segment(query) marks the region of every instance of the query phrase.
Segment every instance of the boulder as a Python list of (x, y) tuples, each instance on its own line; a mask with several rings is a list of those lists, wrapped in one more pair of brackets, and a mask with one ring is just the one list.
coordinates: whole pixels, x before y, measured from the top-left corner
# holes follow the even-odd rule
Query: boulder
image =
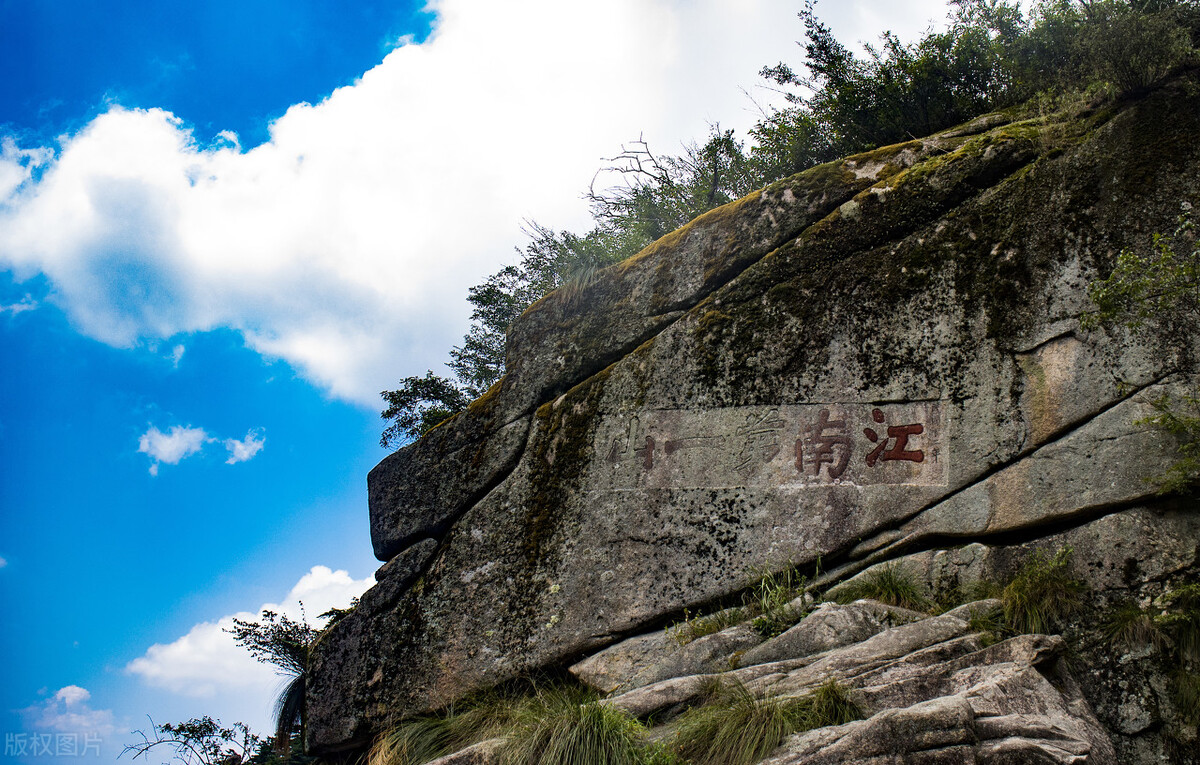
[[(462, 413), (380, 464), (370, 478), (372, 535), (378, 557), (391, 559), (421, 538), (437, 539), (437, 553), (422, 576), (395, 598), (373, 596), (324, 634), (310, 662), (306, 735), (311, 749), (325, 754), (360, 747), (395, 718), (438, 709), (473, 691), (537, 671), (570, 666), (602, 648), (656, 629), (685, 610), (738, 597), (750, 572), (833, 565), (835, 580), (876, 564), (954, 543), (1008, 544), (1049, 536), (1137, 506), (1161, 507), (1149, 479), (1175, 460), (1176, 439), (1138, 424), (1158, 395), (1187, 389), (1175, 359), (1133, 335), (1082, 326), (1089, 282), (1108, 271), (1122, 247), (1147, 248), (1152, 233), (1172, 230), (1182, 201), (1200, 196), (1200, 77), (1190, 72), (1146, 96), (1103, 110), (1013, 122), (1001, 118), (816, 168), (700, 218), (627, 262), (603, 271), (581, 301), (559, 292), (531, 308), (511, 329), (507, 377)], [(841, 650), (859, 675), (925, 639), (932, 654), (969, 635), (964, 619), (944, 617), (903, 625), (781, 674), (792, 679)], [(886, 647), (874, 642), (896, 632), (917, 642)], [(997, 733), (994, 758), (1020, 745)]]
[(859, 601), (851, 605), (823, 604), (795, 625), (777, 637), (746, 651), (739, 659), (742, 666), (803, 657), (865, 640), (890, 626), (919, 620), (928, 616), (900, 608), (892, 608), (870, 601)]
[(604, 693), (629, 690), (674, 677), (724, 671), (735, 667), (740, 655), (763, 642), (763, 638), (750, 625), (740, 624), (693, 640), (681, 646), (671, 634), (664, 630), (627, 639), (571, 666), (569, 671), (579, 680)]

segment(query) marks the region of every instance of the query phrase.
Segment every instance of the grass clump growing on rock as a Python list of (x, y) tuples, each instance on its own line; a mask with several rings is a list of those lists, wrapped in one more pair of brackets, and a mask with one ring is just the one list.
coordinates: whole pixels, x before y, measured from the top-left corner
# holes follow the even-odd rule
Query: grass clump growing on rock
[(507, 692), (486, 691), (456, 703), (440, 713), (425, 715), (404, 721), (377, 739), (367, 755), (366, 765), (420, 765), (488, 739), (508, 736), (524, 709), (530, 705), (531, 695), (511, 690)]
[(508, 740), (501, 751), (501, 762), (505, 765), (640, 765), (647, 762), (651, 754), (643, 744), (644, 727), (618, 709), (599, 703), (598, 697), (590, 692), (564, 685), (540, 688), (527, 703), (518, 708)]
[(753, 570), (742, 597), (742, 606), (727, 609), (706, 615), (692, 616), (685, 608), (683, 621), (672, 624), (667, 630), (673, 641), (682, 646), (700, 638), (752, 619), (751, 625), (759, 634), (768, 639), (781, 634), (805, 615), (807, 609), (796, 601), (804, 595), (809, 579), (790, 564), (780, 572), (764, 568)]
[(644, 726), (616, 708), (601, 703), (595, 693), (578, 686), (554, 682), (541, 685), (533, 683), (519, 693), (488, 692), (455, 705), (441, 713), (406, 720), (378, 738), (368, 754), (365, 765), (419, 765), (490, 739), (506, 739), (497, 752), (501, 765), (669, 765), (676, 760), (660, 746), (646, 746)]
[(1039, 552), (1033, 555), (1016, 574), (1001, 594), (1004, 610), (1004, 621), (1011, 631), (1018, 634), (1042, 633), (1061, 628), (1065, 619), (1081, 610), (1086, 585), (1070, 573), (1069, 562), (1072, 551), (1070, 547), (1062, 547), (1050, 558)]
[(808, 578), (790, 565), (779, 573), (766, 570), (757, 573), (755, 580), (743, 598), (748, 615), (753, 615), (752, 627), (763, 637), (769, 639), (782, 633), (805, 615), (805, 608), (794, 604), (804, 593), (808, 584)]
[(840, 685), (831, 680), (806, 696), (789, 699), (771, 697), (757, 698), (740, 682), (722, 682), (713, 689), (704, 703), (684, 714), (680, 719), (677, 741), (678, 752), (688, 761), (708, 765), (750, 765), (763, 759), (781, 743), (785, 737), (794, 733), (831, 725), (842, 724), (862, 717), (862, 712)]
[(838, 593), (838, 603), (848, 603), (861, 599), (871, 599), (892, 606), (920, 611), (928, 611), (934, 605), (924, 587), (911, 573), (898, 565), (887, 564), (868, 571), (865, 575), (847, 583)]
[(685, 608), (684, 615), (684, 621), (675, 623), (668, 628), (668, 632), (672, 640), (680, 646), (684, 646), (702, 637), (713, 634), (745, 621), (749, 614), (744, 608), (730, 608), (705, 616), (692, 616)]
[(1119, 645), (1128, 647), (1151, 646), (1160, 650), (1167, 645), (1167, 637), (1157, 622), (1151, 609), (1145, 608), (1134, 602), (1127, 602), (1116, 608), (1105, 621), (1103, 631), (1106, 638)]
[(404, 723), (379, 737), (371, 748), (367, 757), (367, 765), (420, 765), (449, 753), (451, 745), (451, 732), (446, 718), (437, 716), (418, 718)]

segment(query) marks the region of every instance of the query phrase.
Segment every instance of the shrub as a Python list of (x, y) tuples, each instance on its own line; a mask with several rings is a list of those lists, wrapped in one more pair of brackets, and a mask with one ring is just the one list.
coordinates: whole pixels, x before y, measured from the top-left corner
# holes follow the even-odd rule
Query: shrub
[(756, 698), (740, 683), (735, 681), (725, 682), (713, 691), (702, 705), (685, 713), (680, 719), (677, 742), (679, 751), (687, 760), (708, 765), (749, 765), (764, 758), (792, 733), (848, 722), (861, 717), (861, 712), (841, 686), (831, 680), (810, 694), (796, 699)]
[(1188, 31), (1173, 12), (1146, 13), (1126, 3), (1109, 1), (1092, 5), (1089, 22), (1078, 39), (1086, 65), (1096, 77), (1112, 83), (1121, 93), (1134, 93), (1146, 90), (1165, 77), (1177, 66), (1186, 60), (1192, 49)]
[(1028, 560), (1005, 588), (1001, 596), (1004, 606), (1004, 620), (1009, 629), (1016, 633), (1042, 633), (1062, 626), (1062, 621), (1082, 608), (1082, 596), (1086, 589), (1083, 582), (1073, 577), (1069, 569), (1069, 560), (1072, 552), (1070, 547), (1062, 547), (1050, 558), (1039, 552)]
[(934, 605), (923, 587), (911, 573), (895, 564), (888, 564), (872, 569), (862, 576), (848, 583), (841, 590), (838, 596), (838, 602), (847, 603), (861, 599), (872, 599), (888, 605), (915, 610), (928, 610)]

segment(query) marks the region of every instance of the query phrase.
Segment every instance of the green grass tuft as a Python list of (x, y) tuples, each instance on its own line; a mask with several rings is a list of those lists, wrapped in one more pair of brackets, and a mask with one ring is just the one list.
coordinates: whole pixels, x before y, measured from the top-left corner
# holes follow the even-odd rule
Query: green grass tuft
[(1185, 724), (1192, 726), (1200, 726), (1200, 674), (1180, 669), (1173, 672), (1171, 685), (1172, 699)]
[(1005, 588), (1001, 596), (1004, 606), (1004, 617), (1009, 629), (1018, 634), (1042, 633), (1062, 628), (1064, 619), (1082, 610), (1085, 584), (1070, 574), (1069, 561), (1072, 552), (1070, 546), (1059, 549), (1051, 559), (1039, 552), (1030, 558)]
[(1162, 614), (1156, 618), (1156, 622), (1167, 635), (1184, 660), (1192, 662), (1200, 662), (1200, 584), (1188, 583), (1167, 591), (1160, 599), (1164, 609)]
[(610, 706), (601, 704), (595, 694), (565, 685), (553, 685), (538, 689), (530, 701), (518, 709), (511, 734), (501, 752), (501, 762), (505, 765), (640, 765), (646, 761), (648, 753), (643, 744), (644, 728), (629, 716)]
[(837, 683), (831, 680), (810, 694), (796, 699), (756, 698), (738, 681), (725, 682), (710, 692), (705, 702), (681, 716), (677, 737), (678, 751), (687, 761), (709, 765), (750, 765), (763, 759), (790, 734), (825, 726), (845, 723), (862, 717), (861, 711)]
[(861, 599), (871, 599), (889, 605), (919, 611), (927, 611), (934, 605), (921, 583), (909, 572), (898, 565), (886, 564), (873, 569), (861, 577), (848, 583), (839, 593), (837, 602), (848, 603)]
[(753, 616), (752, 626), (762, 636), (768, 639), (779, 635), (805, 616), (805, 610), (791, 605), (795, 600), (804, 594), (809, 579), (790, 566), (779, 572), (767, 570), (755, 572), (755, 579), (743, 597), (744, 608), (748, 616)]
[(745, 609), (738, 608), (720, 611), (710, 615), (691, 617), (686, 609), (684, 613), (685, 617), (684, 621), (672, 625), (668, 629), (671, 639), (682, 647), (695, 640), (708, 635), (713, 634), (740, 623), (746, 619), (748, 615)]
[(451, 736), (444, 717), (429, 716), (414, 719), (401, 724), (378, 738), (368, 754), (367, 765), (420, 765), (449, 753), (451, 744)]
[(1103, 631), (1105, 638), (1119, 645), (1130, 648), (1148, 645), (1160, 650), (1167, 646), (1168, 639), (1153, 613), (1134, 602), (1126, 602), (1115, 609), (1104, 622)]

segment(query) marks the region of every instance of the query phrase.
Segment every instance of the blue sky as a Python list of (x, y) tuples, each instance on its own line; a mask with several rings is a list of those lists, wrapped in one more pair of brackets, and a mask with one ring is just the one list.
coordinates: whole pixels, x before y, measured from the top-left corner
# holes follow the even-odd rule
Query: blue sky
[[(544, 0), (333, 3), (290, 0), (197, 3), (0, 0), (0, 570), (0, 601), (9, 620), (0, 640), (10, 667), (0, 690), (1, 762), (112, 761), (134, 728), (206, 714), (265, 730), (278, 680), (231, 643), (220, 627), (269, 603), (295, 614), (301, 599), (311, 615), (363, 591), (378, 563), (370, 555), (364, 475), (381, 457), (378, 391), (442, 363), (467, 326), (466, 289), (513, 259), (524, 219), (578, 231), (588, 224), (582, 192), (603, 157), (640, 133), (665, 152), (704, 135), (712, 122), (744, 131), (777, 96), (758, 86), (757, 69), (781, 59), (795, 60), (796, 8), (783, 0), (622, 0), (590, 5)], [(872, 39), (886, 27), (909, 37), (945, 12), (939, 1), (841, 3), (826, 16), (843, 40)], [(30, 752), (32, 741), (85, 748), (85, 734), (103, 740), (84, 757)]]

